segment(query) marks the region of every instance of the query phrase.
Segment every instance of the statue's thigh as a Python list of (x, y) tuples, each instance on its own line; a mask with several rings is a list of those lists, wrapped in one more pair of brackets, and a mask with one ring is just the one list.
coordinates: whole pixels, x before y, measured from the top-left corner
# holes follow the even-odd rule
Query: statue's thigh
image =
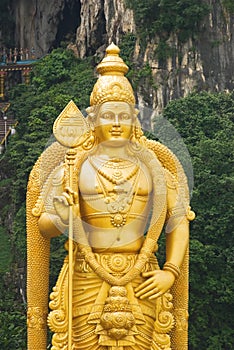
[(91, 325), (87, 323), (88, 314), (80, 316), (74, 318), (73, 321), (73, 342), (74, 350), (106, 350), (106, 347), (100, 346), (98, 344), (98, 336), (99, 335), (95, 334), (96, 325)]

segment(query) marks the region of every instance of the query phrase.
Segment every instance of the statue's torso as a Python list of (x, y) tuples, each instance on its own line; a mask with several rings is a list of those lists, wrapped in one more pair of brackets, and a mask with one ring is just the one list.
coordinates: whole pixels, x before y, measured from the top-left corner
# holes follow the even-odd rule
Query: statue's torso
[(141, 248), (144, 237), (143, 237), (150, 210), (152, 187), (152, 181), (151, 176), (146, 166), (138, 160), (131, 161), (109, 162), (104, 162), (95, 157), (93, 157), (86, 160), (82, 165), (79, 180), (80, 201), (81, 215), (85, 229), (88, 235), (89, 242), (95, 252), (107, 251), (110, 252), (137, 252)]

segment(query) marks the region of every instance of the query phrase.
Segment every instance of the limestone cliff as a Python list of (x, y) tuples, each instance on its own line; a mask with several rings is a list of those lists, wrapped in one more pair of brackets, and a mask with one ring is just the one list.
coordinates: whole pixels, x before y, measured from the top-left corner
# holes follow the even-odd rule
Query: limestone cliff
[(193, 90), (198, 91), (203, 89), (214, 91), (232, 90), (234, 86), (234, 80), (232, 73), (234, 62), (234, 15), (227, 11), (223, 4), (223, 0), (205, 0), (209, 8), (209, 12), (200, 24), (199, 32), (182, 42), (178, 38), (177, 34), (170, 33), (165, 43), (174, 50), (163, 62), (154, 54), (160, 41), (159, 36), (155, 35), (143, 43), (139, 40), (132, 10), (126, 8), (125, 0), (55, 0), (51, 1), (39, 0), (14, 0), (14, 10), (16, 27), (15, 36), (18, 47), (34, 47), (38, 56), (45, 54), (53, 47), (58, 45), (60, 41), (73, 32), (76, 36), (73, 41), (73, 47), (79, 57), (97, 54), (101, 56), (107, 44), (114, 40), (118, 45), (126, 34), (133, 33), (136, 37), (133, 59), (137, 64), (139, 70), (147, 63), (151, 67), (152, 73), (150, 80), (145, 77), (140, 81), (137, 87), (137, 96), (139, 104), (149, 105), (159, 111), (172, 99), (184, 96)]
[(132, 10), (127, 9), (124, 5), (124, 0), (101, 0), (93, 1), (81, 0), (81, 23), (77, 30), (76, 43), (78, 54), (82, 59), (85, 55), (94, 54), (103, 45), (109, 44), (113, 41), (118, 44), (124, 32), (135, 32), (135, 27), (133, 14)]
[[(155, 50), (159, 42), (159, 38), (156, 34), (146, 45), (146, 48), (142, 48), (139, 40), (136, 41), (134, 60), (139, 62), (139, 68), (140, 70), (144, 62), (148, 62), (152, 70), (153, 82), (154, 89), (144, 78), (143, 84), (146, 84), (147, 88), (140, 84), (137, 93), (139, 104), (147, 104), (159, 111), (167, 104), (169, 100), (187, 95), (191, 91), (199, 91), (203, 89), (214, 91), (232, 90), (234, 86), (234, 79), (232, 76), (232, 72), (234, 64), (234, 16), (229, 13), (222, 4), (222, 0), (206, 0), (210, 8), (209, 14), (205, 18), (201, 24), (199, 33), (195, 39), (190, 38), (185, 42), (181, 43), (176, 34), (171, 34), (167, 41), (168, 45), (174, 49), (174, 54), (165, 61), (163, 66), (155, 56)], [(124, 0), (101, 0), (94, 2), (81, 0), (81, 23), (77, 31), (77, 39), (76, 39), (78, 54), (82, 57), (89, 54), (94, 54), (95, 50), (109, 43), (113, 40), (118, 44), (121, 40), (123, 34), (130, 33), (136, 33), (134, 18), (132, 10), (126, 9)]]
[(80, 2), (75, 0), (54, 0), (50, 1), (42, 0), (14, 0), (12, 7), (15, 20), (15, 39), (16, 47), (26, 48), (35, 50), (36, 57), (40, 57), (48, 53), (59, 42), (65, 38), (65, 36), (73, 31), (75, 31), (80, 22)]

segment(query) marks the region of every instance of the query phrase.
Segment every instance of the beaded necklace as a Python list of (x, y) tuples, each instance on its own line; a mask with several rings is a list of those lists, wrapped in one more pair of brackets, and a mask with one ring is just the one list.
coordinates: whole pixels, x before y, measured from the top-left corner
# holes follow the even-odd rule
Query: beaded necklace
[[(126, 222), (128, 214), (137, 191), (136, 188), (140, 172), (140, 168), (138, 162), (129, 175), (121, 179), (121, 181), (117, 181), (109, 175), (102, 171), (97, 171), (100, 170), (89, 156), (89, 162), (96, 172), (97, 179), (101, 189), (104, 197), (104, 201), (106, 204), (107, 210), (111, 215), (110, 221), (113, 226), (117, 228), (124, 226)], [(104, 182), (104, 178), (105, 179), (115, 185), (111, 194)], [(128, 183), (127, 181), (136, 176), (132, 183)], [(121, 170), (117, 169), (115, 170), (118, 171), (122, 174)]]
[[(135, 164), (134, 168), (130, 171), (126, 177), (125, 177), (120, 169), (129, 168), (133, 165), (131, 164), (126, 164), (122, 166), (122, 160), (121, 160), (117, 162), (109, 161), (103, 162), (99, 162), (99, 165), (96, 163), (93, 157), (89, 157), (88, 159), (91, 165), (97, 173), (103, 177), (110, 182), (116, 185), (119, 185), (124, 183), (131, 179), (137, 172), (139, 169), (139, 161)], [(114, 169), (111, 175), (106, 172), (103, 168)], [(123, 161), (124, 164), (127, 161)]]

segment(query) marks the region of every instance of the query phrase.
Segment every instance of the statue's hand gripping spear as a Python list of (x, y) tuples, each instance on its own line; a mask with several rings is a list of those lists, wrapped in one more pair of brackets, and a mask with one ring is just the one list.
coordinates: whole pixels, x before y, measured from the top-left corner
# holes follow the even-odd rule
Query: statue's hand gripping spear
[(68, 179), (67, 183), (68, 187), (65, 189), (67, 202), (69, 206), (69, 230), (68, 234), (69, 240), (69, 247), (68, 251), (69, 255), (68, 266), (68, 350), (72, 350), (72, 310), (73, 288), (73, 245), (74, 235), (73, 233), (74, 205), (77, 205), (77, 197), (74, 188), (74, 166), (79, 146), (83, 144), (89, 132), (89, 129), (84, 117), (73, 101), (71, 100), (55, 121), (53, 128), (54, 135), (59, 143), (68, 148), (65, 159), (65, 164), (68, 171), (67, 175)]

